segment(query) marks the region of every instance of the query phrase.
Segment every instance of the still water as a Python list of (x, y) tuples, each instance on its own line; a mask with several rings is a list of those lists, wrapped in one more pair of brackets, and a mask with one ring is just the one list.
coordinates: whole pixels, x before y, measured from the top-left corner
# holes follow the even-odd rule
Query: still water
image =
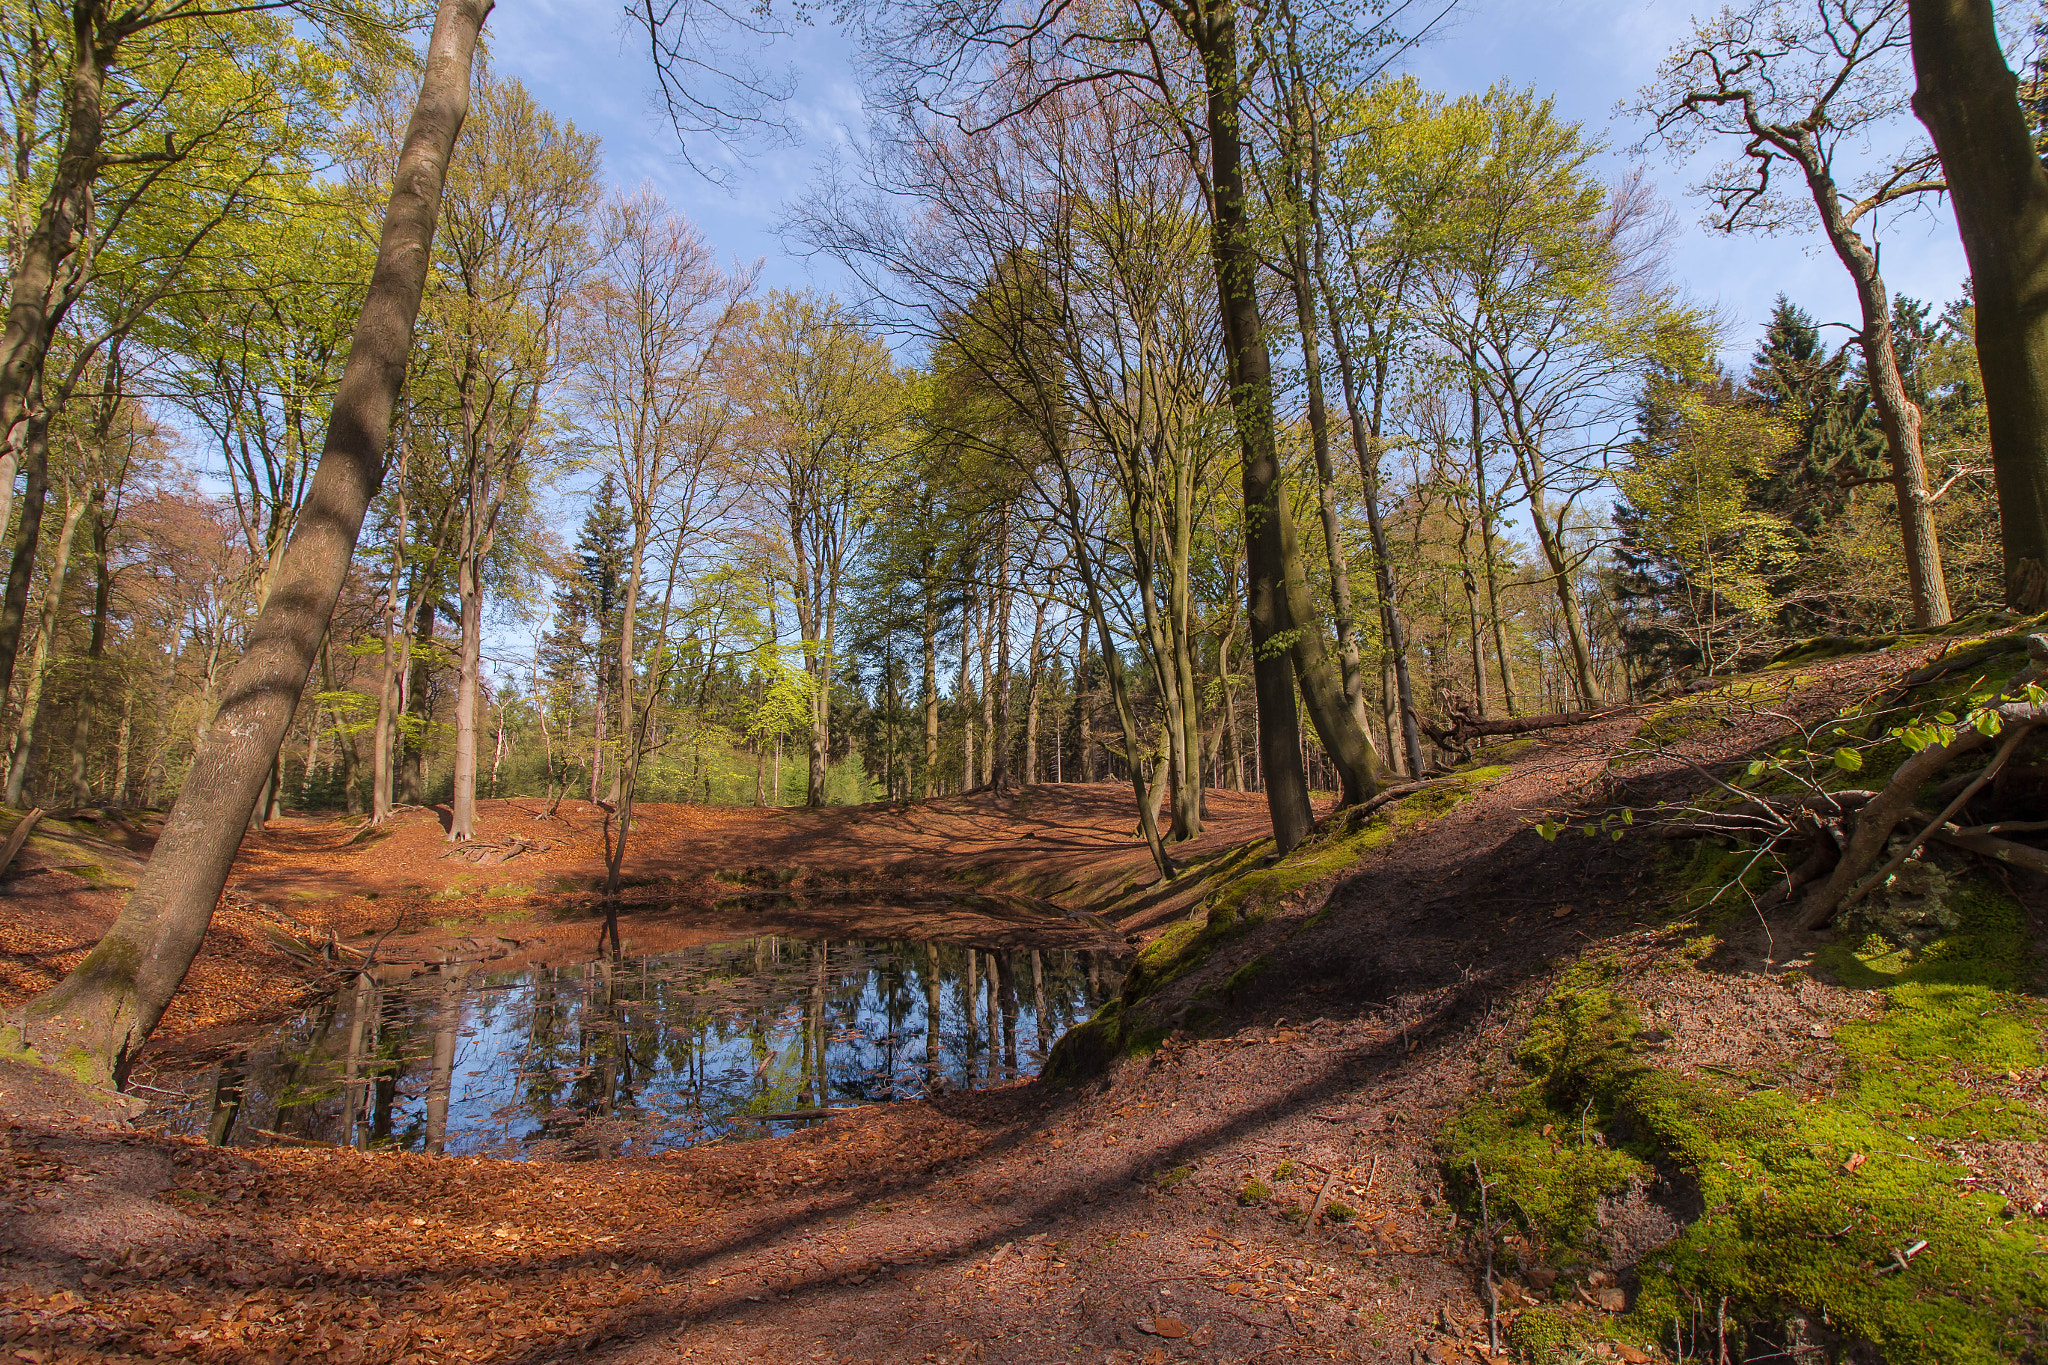
[(719, 1139), (789, 1131), (814, 1110), (920, 1096), (935, 1088), (972, 1088), (1035, 1074), (1058, 1034), (1085, 1019), (1118, 988), (1123, 965), (1106, 954), (1084, 951), (993, 950), (931, 943), (830, 941), (761, 936), (655, 956), (502, 971), (490, 963), (445, 966), (392, 986), (362, 976), (244, 1052), (190, 1078), (181, 1098), (165, 1097), (144, 1122), (234, 1146), (294, 1140), (373, 1148), (562, 1159), (652, 1152)]

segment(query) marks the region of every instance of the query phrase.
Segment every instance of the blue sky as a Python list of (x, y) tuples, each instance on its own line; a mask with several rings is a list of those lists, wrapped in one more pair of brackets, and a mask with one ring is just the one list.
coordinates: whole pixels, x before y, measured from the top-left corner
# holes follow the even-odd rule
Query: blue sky
[[(711, 186), (689, 169), (677, 152), (675, 136), (654, 109), (651, 69), (610, 0), (508, 0), (494, 11), (488, 29), (496, 69), (523, 80), (543, 103), (604, 139), (610, 178), (625, 186), (645, 180), (696, 221), (720, 252), (743, 260), (764, 259), (764, 280), (773, 286), (830, 288), (837, 277), (829, 263), (803, 260), (775, 232), (786, 202), (801, 191), (834, 148), (859, 135), (864, 119), (848, 41), (829, 27), (812, 27), (771, 45), (767, 57), (794, 72), (796, 95), (785, 111), (793, 138), (785, 145), (761, 148), (734, 167), (727, 186)], [(1685, 225), (1672, 262), (1675, 275), (1699, 301), (1715, 306), (1728, 323), (1728, 359), (1738, 364), (1754, 346), (1775, 294), (1784, 291), (1823, 321), (1849, 321), (1856, 310), (1846, 274), (1815, 236), (1800, 232), (1777, 238), (1723, 237), (1698, 226), (1700, 204), (1686, 192), (1706, 163), (1687, 167), (1628, 153), (1642, 129), (1614, 109), (1651, 77), (1660, 58), (1688, 30), (1693, 5), (1636, 0), (1468, 0), (1406, 64), (1428, 86), (1454, 93), (1475, 92), (1503, 79), (1554, 95), (1560, 110), (1605, 139), (1614, 173), (1642, 159)], [(1941, 204), (1883, 223), (1886, 279), (1894, 290), (1939, 304), (1957, 295), (1966, 272), (1948, 208)]]

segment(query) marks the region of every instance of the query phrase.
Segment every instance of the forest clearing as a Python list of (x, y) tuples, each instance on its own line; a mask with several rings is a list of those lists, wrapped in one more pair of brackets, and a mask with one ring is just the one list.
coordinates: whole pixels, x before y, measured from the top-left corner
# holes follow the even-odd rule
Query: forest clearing
[(26, 1362), (925, 1361), (2048, 1365), (2048, 10), (1986, 0), (1747, 0), (1725, 7), (1231, 0), (748, 0), (250, 0), (7, 0), (0, 8), (6, 298), (0, 382), (0, 1357)]

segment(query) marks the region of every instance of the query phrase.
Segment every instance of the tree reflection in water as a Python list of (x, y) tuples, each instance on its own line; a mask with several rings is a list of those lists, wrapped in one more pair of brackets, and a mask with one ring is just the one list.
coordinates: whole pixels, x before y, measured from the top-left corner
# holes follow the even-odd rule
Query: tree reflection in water
[[(498, 972), (469, 964), (449, 965), (392, 985), (364, 974), (257, 1045), (190, 1079), (184, 1100), (159, 1106), (152, 1117), (172, 1130), (228, 1145), (292, 1139), (338, 1145), (556, 1158), (651, 1152), (709, 1140), (789, 1131), (806, 1111), (922, 1095), (936, 1085), (969, 1088), (1035, 1074), (1058, 1034), (1089, 1017), (1117, 986), (1122, 962), (1094, 952), (992, 949), (932, 943), (824, 941), (763, 937), (657, 956)], [(1019, 970), (1030, 972), (1029, 996), (1020, 988)]]

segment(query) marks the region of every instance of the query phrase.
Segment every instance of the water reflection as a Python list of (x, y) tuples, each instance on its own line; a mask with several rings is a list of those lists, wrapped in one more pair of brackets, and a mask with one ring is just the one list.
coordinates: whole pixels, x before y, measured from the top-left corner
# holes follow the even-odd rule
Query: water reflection
[(650, 1152), (726, 1137), (786, 1131), (824, 1108), (922, 1095), (937, 1086), (970, 1088), (1037, 1073), (1056, 1036), (1091, 1015), (1121, 979), (1120, 963), (1090, 951), (996, 950), (930, 943), (822, 941), (765, 936), (644, 958), (498, 971), (475, 964), (450, 964), (400, 984), (381, 984), (367, 974), (277, 1030), (269, 1039), (193, 1078), (182, 1100), (160, 1105), (152, 1117), (170, 1129), (222, 1145), (296, 1140), (362, 1147), (555, 1158)]

